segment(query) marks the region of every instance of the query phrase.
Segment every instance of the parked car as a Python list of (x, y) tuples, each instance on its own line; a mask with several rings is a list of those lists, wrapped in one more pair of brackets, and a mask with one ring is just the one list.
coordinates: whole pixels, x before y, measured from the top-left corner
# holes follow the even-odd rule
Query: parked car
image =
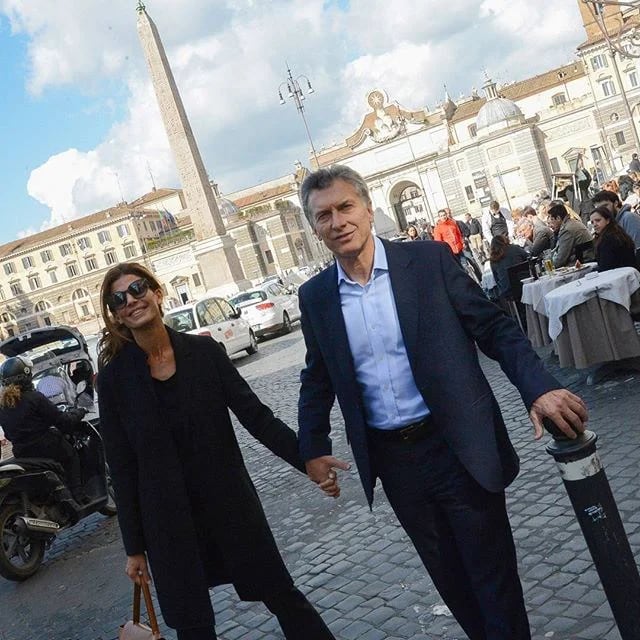
[(197, 301), (171, 309), (164, 317), (165, 324), (176, 331), (200, 335), (208, 335), (214, 338), (222, 347), (229, 356), (245, 350), (249, 355), (256, 353), (258, 349), (256, 335), (248, 321), (241, 317), (240, 311), (236, 309), (226, 300), (216, 297), (207, 297)]
[(290, 332), (292, 322), (300, 319), (298, 296), (294, 293), (287, 293), (285, 289), (276, 282), (267, 282), (255, 288), (242, 292), (230, 299), (230, 303), (242, 311), (243, 316), (250, 324), (256, 336), (261, 337), (276, 333), (286, 334)]

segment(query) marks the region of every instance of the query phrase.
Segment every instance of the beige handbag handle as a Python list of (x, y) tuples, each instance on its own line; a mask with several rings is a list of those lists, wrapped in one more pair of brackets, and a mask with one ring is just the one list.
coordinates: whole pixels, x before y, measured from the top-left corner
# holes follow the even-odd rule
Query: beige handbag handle
[(133, 612), (133, 620), (134, 624), (140, 624), (141, 594), (144, 595), (145, 604), (152, 632), (156, 636), (160, 639), (160, 633), (158, 624), (153, 605), (150, 589), (148, 584), (141, 576), (142, 586), (135, 582), (134, 587)]

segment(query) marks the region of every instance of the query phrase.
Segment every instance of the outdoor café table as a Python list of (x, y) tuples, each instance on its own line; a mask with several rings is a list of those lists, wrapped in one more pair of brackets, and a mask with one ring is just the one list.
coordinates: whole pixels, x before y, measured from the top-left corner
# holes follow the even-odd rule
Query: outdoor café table
[(534, 347), (542, 347), (551, 343), (548, 328), (548, 316), (544, 299), (545, 295), (555, 289), (569, 282), (582, 278), (596, 267), (596, 263), (589, 263), (584, 265), (579, 269), (571, 269), (560, 271), (553, 275), (543, 275), (538, 280), (523, 283), (521, 301), (525, 306), (527, 325), (527, 336)]
[(549, 337), (556, 342), (556, 351), (559, 357), (560, 366), (569, 366), (581, 369), (600, 363), (617, 361), (640, 356), (640, 338), (636, 332), (629, 310), (640, 302), (640, 272), (630, 266), (598, 273), (593, 273), (577, 281), (566, 284), (546, 294), (544, 299), (549, 321)]

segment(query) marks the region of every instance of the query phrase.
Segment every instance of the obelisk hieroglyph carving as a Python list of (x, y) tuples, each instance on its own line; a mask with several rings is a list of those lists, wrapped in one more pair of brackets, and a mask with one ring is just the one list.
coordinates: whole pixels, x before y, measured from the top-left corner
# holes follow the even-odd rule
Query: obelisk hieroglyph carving
[(165, 51), (156, 26), (147, 13), (144, 5), (140, 0), (137, 9), (137, 25), (139, 37), (147, 63), (161, 113), (184, 193), (187, 211), (192, 221), (196, 239), (195, 252), (208, 288), (236, 283), (240, 289), (251, 285), (246, 281), (233, 238), (227, 234), (194, 136)]

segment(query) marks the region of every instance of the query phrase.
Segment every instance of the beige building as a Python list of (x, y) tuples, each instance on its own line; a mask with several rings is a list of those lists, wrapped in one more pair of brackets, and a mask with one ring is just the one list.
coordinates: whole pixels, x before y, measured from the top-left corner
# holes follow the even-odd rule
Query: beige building
[[(163, 285), (167, 306), (175, 306), (203, 295), (208, 290), (194, 248), (197, 243), (182, 191), (177, 189), (157, 189), (138, 199), (0, 246), (0, 339), (31, 329), (52, 324), (68, 324), (77, 326), (85, 333), (97, 332), (102, 325), (99, 300), (100, 285), (107, 269), (118, 262), (140, 261), (153, 271)], [(323, 258), (322, 249), (312, 235), (299, 205), (298, 189), (306, 171), (299, 166), (295, 173), (231, 195), (234, 200), (220, 197), (216, 185), (212, 187), (228, 233), (234, 240), (244, 271), (254, 284), (269, 276), (314, 264)], [(218, 286), (215, 291), (223, 296), (238, 292), (237, 284)]]
[[(638, 10), (609, 5), (601, 9), (602, 15), (594, 15), (588, 4), (578, 0), (587, 40), (578, 46), (575, 61), (528, 79), (498, 86), (487, 76), (481, 96), (473, 89), (470, 96), (453, 101), (448, 95), (436, 109), (403, 107), (376, 88), (367, 95), (368, 108), (358, 128), (339, 144), (320, 150), (319, 159), (321, 166), (337, 162), (351, 166), (365, 176), (371, 190), (377, 233), (390, 236), (417, 219), (435, 219), (438, 209), (449, 205), (457, 215), (467, 212), (480, 216), (493, 198), (510, 207), (527, 205), (541, 189), (550, 189), (553, 173), (574, 173), (581, 165), (602, 180), (626, 171), (632, 152), (640, 149), (637, 131), (640, 123), (640, 86), (636, 54), (640, 55), (632, 40), (633, 29), (638, 25)], [(602, 33), (599, 20), (608, 33), (626, 55), (612, 54), (613, 49)]]

